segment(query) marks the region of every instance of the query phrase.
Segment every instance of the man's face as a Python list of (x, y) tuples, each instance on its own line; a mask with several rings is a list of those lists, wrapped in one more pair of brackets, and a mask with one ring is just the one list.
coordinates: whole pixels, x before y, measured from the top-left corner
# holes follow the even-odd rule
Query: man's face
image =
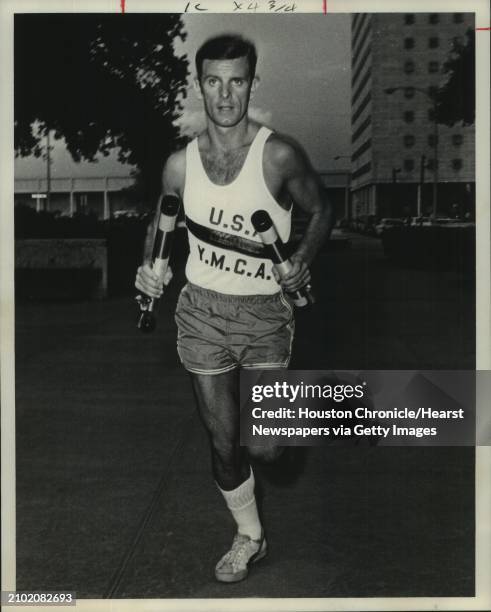
[(209, 119), (219, 127), (232, 127), (238, 124), (247, 113), (250, 97), (256, 87), (256, 79), (250, 79), (248, 61), (246, 57), (233, 59), (213, 60), (205, 59), (203, 63), (201, 81), (195, 81), (195, 87), (199, 95), (203, 100), (206, 113)]

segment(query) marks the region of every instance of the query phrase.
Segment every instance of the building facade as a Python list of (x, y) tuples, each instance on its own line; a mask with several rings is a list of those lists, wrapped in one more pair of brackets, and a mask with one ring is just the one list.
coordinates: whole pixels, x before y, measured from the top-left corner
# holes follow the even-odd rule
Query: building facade
[[(92, 214), (101, 219), (107, 219), (121, 215), (144, 212), (144, 208), (138, 203), (124, 190), (134, 185), (134, 178), (129, 176), (102, 177), (52, 178), (50, 182), (50, 201), (49, 212), (57, 212), (63, 216), (72, 216), (76, 214)], [(349, 170), (325, 170), (318, 173), (336, 211), (336, 218), (340, 219), (347, 216), (349, 180)], [(46, 204), (47, 178), (25, 178), (15, 177), (15, 204), (34, 208), (38, 211), (49, 210)], [(303, 216), (300, 210), (299, 217)]]
[(475, 188), (475, 135), (473, 126), (443, 126), (435, 122), (434, 93), (449, 77), (442, 70), (455, 40), (465, 43), (467, 30), (474, 27), (474, 15), (465, 13), (381, 13), (377, 14), (353, 14), (352, 19), (352, 95), (351, 216), (400, 217), (435, 214), (439, 216), (473, 213)]
[(50, 199), (49, 208), (47, 204), (47, 178), (15, 178), (15, 192), (14, 197), (15, 205), (22, 205), (32, 207), (38, 211), (47, 210), (51, 212), (57, 211), (60, 215), (69, 216), (76, 214), (92, 214), (101, 219), (107, 219), (122, 211), (134, 210), (135, 206), (125, 189), (134, 185), (134, 179), (130, 176), (109, 176), (105, 177), (70, 177), (64, 178), (58, 177), (50, 179)]

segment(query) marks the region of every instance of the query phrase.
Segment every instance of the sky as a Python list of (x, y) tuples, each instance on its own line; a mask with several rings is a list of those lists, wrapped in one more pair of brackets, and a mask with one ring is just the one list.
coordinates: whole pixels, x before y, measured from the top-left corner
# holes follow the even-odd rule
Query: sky
[[(346, 160), (334, 161), (335, 155), (347, 156), (350, 151), (350, 15), (297, 14), (282, 15), (186, 14), (183, 19), (188, 36), (185, 43), (176, 42), (176, 53), (185, 53), (192, 61), (198, 47), (208, 38), (216, 34), (227, 32), (239, 33), (254, 41), (258, 51), (257, 73), (261, 80), (251, 110), (251, 116), (275, 130), (292, 136), (302, 144), (318, 171), (346, 168)], [(74, 163), (61, 141), (56, 141), (52, 155), (52, 173), (54, 177), (110, 176), (127, 175), (132, 168), (118, 163), (116, 152), (105, 158), (101, 156), (97, 163)], [(202, 123), (202, 108), (191, 86), (184, 104), (184, 115), (178, 123), (185, 134)], [(45, 176), (47, 162), (32, 158), (18, 158), (15, 162), (15, 177)], [(189, 68), (194, 76), (194, 62)]]

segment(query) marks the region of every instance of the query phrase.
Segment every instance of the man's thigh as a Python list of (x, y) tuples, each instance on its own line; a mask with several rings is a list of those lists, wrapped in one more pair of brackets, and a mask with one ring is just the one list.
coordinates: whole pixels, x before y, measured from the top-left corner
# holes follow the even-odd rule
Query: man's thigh
[(239, 439), (240, 410), (239, 401), (239, 377), (238, 368), (224, 373), (211, 375), (190, 373), (193, 388), (195, 395), (200, 416), (207, 430), (212, 437), (219, 437), (234, 441)]

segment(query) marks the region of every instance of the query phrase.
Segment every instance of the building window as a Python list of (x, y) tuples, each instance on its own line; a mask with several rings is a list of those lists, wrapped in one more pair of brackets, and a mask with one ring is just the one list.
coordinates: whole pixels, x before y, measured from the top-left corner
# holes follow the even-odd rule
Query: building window
[(434, 146), (435, 148), (435, 143), (437, 143), (437, 139), (435, 135), (436, 134), (430, 134), (428, 137), (428, 145), (433, 148)]
[(454, 146), (458, 146), (462, 145), (463, 141), (463, 137), (462, 134), (453, 134), (452, 137), (452, 143)]
[(410, 134), (406, 134), (404, 137), (404, 146), (407, 148), (413, 147), (415, 143), (415, 139), (414, 135)]
[(437, 37), (430, 37), (428, 41), (428, 47), (433, 49), (438, 47), (439, 45), (439, 38)]
[(405, 111), (404, 114), (404, 121), (407, 123), (412, 123), (414, 120), (414, 112), (412, 111)]
[(360, 176), (369, 172), (370, 172), (371, 168), (371, 162), (367, 162), (367, 163), (360, 167), (355, 171), (351, 174), (351, 179), (354, 180)]
[(404, 63), (404, 71), (406, 74), (410, 74), (414, 72), (415, 70), (415, 65), (414, 61), (410, 60), (409, 60)]
[[(434, 170), (435, 166), (435, 160), (436, 159), (432, 158), (428, 160), (427, 164), (427, 168), (432, 171)], [(436, 162), (437, 167), (438, 166), (438, 162)]]
[(454, 23), (463, 23), (464, 19), (464, 14), (462, 13), (454, 13), (453, 15), (453, 19)]
[(404, 90), (404, 96), (406, 99), (410, 99), (414, 97), (415, 93), (415, 91), (413, 87), (405, 87)]
[(414, 47), (414, 38), (408, 37), (404, 39), (404, 48), (408, 50), (409, 49), (413, 49)]
[(434, 121), (435, 119), (435, 112), (433, 108), (430, 108), (428, 111), (428, 120), (430, 121)]
[(409, 14), (405, 14), (404, 19), (405, 26), (406, 25), (411, 25), (415, 23), (415, 15), (411, 13)]
[(428, 20), (430, 24), (434, 25), (439, 23), (439, 14), (437, 13), (430, 13), (429, 16)]
[(437, 73), (439, 70), (439, 62), (435, 61), (430, 61), (428, 64), (428, 72), (431, 73)]
[(460, 159), (452, 159), (452, 162), (451, 162), (453, 170), (456, 171), (462, 169), (463, 163), (462, 159), (458, 158)]
[(430, 97), (433, 97), (437, 94), (438, 88), (437, 86), (432, 85), (428, 87), (427, 91)]
[(404, 162), (404, 169), (406, 172), (410, 172), (414, 170), (414, 165), (415, 167), (414, 160), (412, 159), (405, 159)]

